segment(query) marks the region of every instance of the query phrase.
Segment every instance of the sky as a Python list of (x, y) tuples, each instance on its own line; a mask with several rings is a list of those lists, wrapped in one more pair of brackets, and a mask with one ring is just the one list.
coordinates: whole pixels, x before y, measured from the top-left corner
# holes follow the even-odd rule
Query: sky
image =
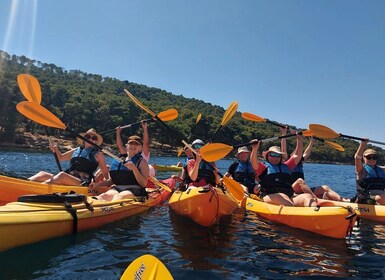
[(46, 63), (52, 63), (67, 70), (77, 70), (141, 84), (162, 89), (177, 95), (198, 99), (226, 108), (234, 101), (238, 101), (238, 111), (252, 113), (260, 117), (306, 129), (310, 123), (323, 124), (338, 133), (385, 142), (385, 15), (385, 1), (381, 0), (319, 0), (148, 0), (0, 0), (0, 49), (12, 54), (25, 56)]

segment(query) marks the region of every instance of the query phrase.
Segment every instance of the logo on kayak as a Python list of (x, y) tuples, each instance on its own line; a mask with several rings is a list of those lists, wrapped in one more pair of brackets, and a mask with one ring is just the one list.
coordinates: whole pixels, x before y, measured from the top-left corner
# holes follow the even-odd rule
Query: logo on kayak
[(144, 272), (146, 268), (145, 264), (143, 263), (142, 263), (138, 270), (135, 273), (135, 278), (133, 279), (137, 280), (141, 280)]
[(109, 212), (113, 210), (113, 207), (101, 207), (101, 211), (104, 212)]
[(354, 209), (360, 211), (360, 213), (370, 213), (371, 212), (369, 208), (361, 207), (357, 207)]

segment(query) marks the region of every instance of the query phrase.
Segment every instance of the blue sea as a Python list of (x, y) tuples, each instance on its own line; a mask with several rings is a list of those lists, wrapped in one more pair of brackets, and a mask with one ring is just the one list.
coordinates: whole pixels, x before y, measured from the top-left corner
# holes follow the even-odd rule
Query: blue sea
[[(0, 253), (0, 279), (118, 279), (130, 263), (141, 255), (150, 254), (160, 259), (167, 267), (175, 279), (351, 279), (385, 279), (385, 225), (362, 220), (359, 226), (354, 228), (352, 236), (345, 240), (332, 239), (267, 221), (259, 218), (253, 213), (240, 209), (219, 224), (209, 228), (204, 228), (185, 218), (176, 215), (171, 211), (166, 203), (147, 212), (94, 230), (80, 233), (76, 235), (53, 239)], [(0, 172), (17, 177), (27, 177), (42, 169), (57, 173), (57, 166), (51, 153), (0, 150)], [(306, 179), (311, 187), (325, 183), (345, 197), (355, 196), (354, 166), (323, 164), (305, 164)], [(167, 165), (174, 164), (185, 159), (175, 157), (163, 157), (152, 155), (150, 162)], [(217, 163), (222, 173), (225, 173), (232, 160), (222, 160)], [(165, 178), (175, 173), (158, 173), (158, 178)]]

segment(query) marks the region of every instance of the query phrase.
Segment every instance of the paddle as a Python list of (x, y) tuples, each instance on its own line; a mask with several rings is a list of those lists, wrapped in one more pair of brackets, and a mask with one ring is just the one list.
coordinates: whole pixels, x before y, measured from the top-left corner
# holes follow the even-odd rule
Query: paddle
[[(193, 125), (187, 138), (187, 139), (191, 139), (190, 138), (194, 129), (201, 119), (202, 115), (203, 114), (199, 114), (197, 117), (195, 124), (196, 125)], [(178, 151), (177, 157), (178, 155), (178, 157), (181, 156), (181, 155), (184, 150), (185, 149), (181, 148)]]
[[(38, 104), (41, 104), (42, 96), (40, 85), (38, 81), (34, 76), (27, 74), (19, 74), (17, 77), (17, 81), (20, 89), (22, 93), (27, 100), (31, 102), (34, 102)], [(62, 171), (62, 167), (60, 162), (55, 152), (53, 152), (54, 157), (59, 171)], [(49, 143), (51, 144), (52, 140), (49, 136)], [(46, 134), (48, 135), (48, 133), (46, 130)]]
[(41, 102), (42, 97), (41, 90), (38, 80), (33, 76), (28, 74), (19, 74), (17, 77), (17, 81), (20, 89), (22, 93), (28, 101), (34, 102), (40, 104)]
[(229, 121), (234, 115), (236, 112), (238, 108), (238, 102), (235, 101), (231, 103), (225, 112), (223, 117), (222, 118), (221, 124), (218, 128), (214, 134), (211, 138), (209, 142), (212, 142), (213, 140), (219, 132)]
[(123, 280), (172, 280), (173, 278), (171, 274), (164, 264), (160, 260), (154, 256), (147, 254), (134, 260), (126, 269), (122, 275), (120, 279)]
[[(245, 112), (241, 114), (244, 119), (256, 122), (264, 122), (269, 123), (282, 128), (286, 128), (287, 127), (283, 125), (275, 122), (270, 121), (259, 116), (257, 116), (251, 113)], [(306, 136), (313, 136), (313, 138), (324, 143), (333, 148), (339, 151), (345, 151), (345, 149), (340, 145), (336, 143), (329, 141), (325, 140), (310, 134), (310, 130), (309, 133), (307, 135), (303, 134)]]
[[(220, 176), (223, 177), (223, 180), (230, 193), (237, 199), (240, 200), (243, 198), (244, 194), (243, 188), (242, 187), (238, 182), (233, 179), (228, 177), (224, 177), (223, 175), (219, 173)], [(154, 118), (155, 114), (155, 113), (138, 101), (131, 93), (126, 90), (125, 91), (130, 98), (141, 108), (145, 111), (152, 115)], [(165, 123), (161, 120), (160, 121), (164, 126), (170, 132), (173, 137), (178, 138), (171, 128)], [(181, 141), (182, 143), (196, 154), (197, 153), (186, 141), (182, 140)], [(242, 197), (239, 195), (241, 194), (240, 190), (242, 190)]]
[[(52, 113), (40, 104), (32, 102), (26, 101), (18, 103), (16, 107), (19, 112), (26, 117), (42, 125), (68, 131), (77, 137), (90, 144), (102, 152), (108, 155), (118, 161), (123, 162), (123, 160), (115, 155), (109, 150), (105, 149), (88, 139), (87, 139), (78, 133), (72, 130), (67, 126), (58, 118)], [(171, 192), (171, 189), (167, 187), (166, 190)], [(161, 187), (163, 185), (158, 185)]]
[(321, 138), (337, 138), (341, 137), (346, 138), (363, 141), (369, 140), (367, 141), (369, 142), (384, 145), (385, 145), (385, 143), (373, 140), (371, 140), (354, 136), (345, 135), (345, 134), (338, 133), (326, 126), (318, 124), (310, 124), (309, 127), (313, 134)]
[[(210, 162), (219, 160), (228, 155), (233, 149), (238, 148), (244, 146), (249, 146), (253, 144), (249, 142), (247, 143), (239, 144), (232, 146), (221, 143), (210, 143), (204, 146), (200, 149), (200, 153), (205, 160)], [(296, 134), (288, 134), (288, 135), (272, 137), (270, 138), (260, 140), (258, 141), (264, 143), (294, 136), (298, 135)]]
[[(163, 121), (168, 121), (175, 120), (178, 116), (178, 111), (174, 109), (168, 109), (168, 110), (160, 112), (157, 116)], [(122, 129), (131, 127), (135, 125), (141, 124), (143, 122), (153, 122), (157, 120), (153, 118), (149, 119), (148, 119), (140, 121), (134, 123), (121, 126)], [(116, 131), (116, 128), (98, 133), (102, 135), (111, 132)]]

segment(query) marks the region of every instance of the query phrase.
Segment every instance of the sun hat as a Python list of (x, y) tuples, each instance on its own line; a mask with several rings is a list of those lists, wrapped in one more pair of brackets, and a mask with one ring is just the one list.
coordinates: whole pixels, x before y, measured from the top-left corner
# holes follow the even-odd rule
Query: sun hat
[(283, 155), (285, 153), (281, 152), (281, 150), (279, 146), (271, 146), (268, 150), (263, 152), (263, 157), (266, 159), (269, 153), (271, 153), (271, 152)]
[(241, 153), (251, 153), (251, 151), (245, 146), (241, 146), (243, 147), (239, 147), (236, 154), (237, 155)]
[(135, 142), (136, 143), (140, 145), (144, 145), (143, 144), (141, 137), (140, 137), (136, 135), (131, 135), (133, 136), (128, 137), (128, 142), (127, 142), (128, 144), (131, 143)]
[(203, 141), (201, 139), (197, 139), (193, 141), (191, 145), (194, 149), (198, 147), (193, 147), (197, 145), (198, 145), (202, 147), (203, 146), (205, 145)]
[[(87, 132), (79, 134), (84, 137), (86, 135), (92, 135), (97, 137), (97, 140), (92, 142), (99, 146), (103, 143), (103, 138), (100, 134), (96, 133), (95, 129), (94, 128), (90, 128)], [(84, 140), (80, 138), (77, 138), (77, 140), (80, 145), (84, 145)]]
[(373, 155), (377, 155), (377, 151), (373, 149), (366, 149), (363, 154), (363, 156)]

